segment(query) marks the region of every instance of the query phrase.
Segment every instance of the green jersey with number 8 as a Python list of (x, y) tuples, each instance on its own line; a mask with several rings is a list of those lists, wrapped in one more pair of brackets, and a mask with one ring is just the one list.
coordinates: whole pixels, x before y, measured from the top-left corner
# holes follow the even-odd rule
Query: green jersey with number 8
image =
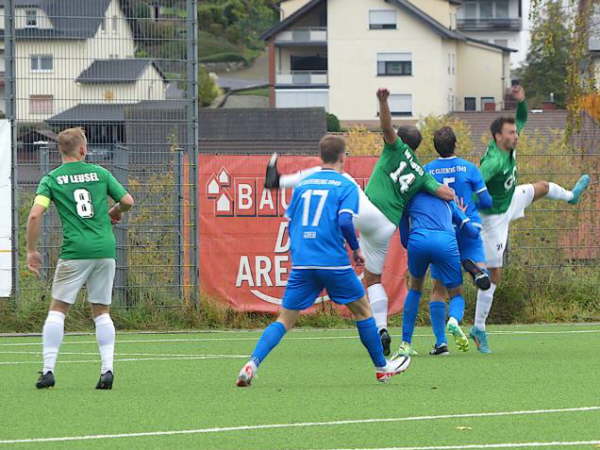
[(398, 225), (408, 202), (418, 191), (425, 190), (433, 194), (441, 185), (428, 173), (423, 169), (411, 148), (399, 138), (392, 144), (385, 144), (383, 151), (374, 168), (365, 192), (370, 200), (394, 225)]
[(65, 163), (42, 178), (36, 192), (36, 204), (41, 204), (47, 207), (51, 201), (55, 203), (63, 228), (63, 238), (62, 249), (60, 259), (100, 259), (116, 257), (116, 243), (108, 213), (109, 209), (108, 196), (117, 202), (128, 192), (114, 177), (110, 172), (102, 167), (80, 161), (76, 162)]

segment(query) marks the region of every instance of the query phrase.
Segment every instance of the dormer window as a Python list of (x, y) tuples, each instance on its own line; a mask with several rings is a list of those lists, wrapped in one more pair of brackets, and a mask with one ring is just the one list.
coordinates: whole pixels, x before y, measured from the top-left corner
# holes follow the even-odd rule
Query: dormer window
[(37, 19), (37, 10), (33, 9), (28, 9), (25, 11), (26, 27), (31, 28), (35, 28), (38, 26)]

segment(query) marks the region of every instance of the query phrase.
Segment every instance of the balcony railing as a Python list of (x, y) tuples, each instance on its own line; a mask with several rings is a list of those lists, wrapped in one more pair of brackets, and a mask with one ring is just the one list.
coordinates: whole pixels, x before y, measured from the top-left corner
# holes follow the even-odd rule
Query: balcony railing
[(492, 30), (505, 31), (520, 31), (522, 28), (522, 20), (519, 18), (480, 18), (478, 19), (457, 19), (457, 28), (462, 31), (488, 31)]
[(297, 28), (283, 31), (276, 36), (276, 43), (283, 44), (290, 43), (294, 43), (298, 44), (303, 43), (323, 43), (327, 41), (327, 27), (304, 27), (302, 28)]
[(276, 84), (280, 86), (305, 86), (328, 85), (328, 75), (327, 71), (291, 71), (293, 72), (282, 73), (278, 73), (276, 77)]

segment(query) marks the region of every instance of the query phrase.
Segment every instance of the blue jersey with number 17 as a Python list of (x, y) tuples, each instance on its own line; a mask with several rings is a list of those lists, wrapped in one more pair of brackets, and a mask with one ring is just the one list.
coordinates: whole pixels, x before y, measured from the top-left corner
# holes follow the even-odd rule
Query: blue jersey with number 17
[(447, 158), (438, 158), (425, 165), (424, 169), (434, 177), (439, 182), (447, 185), (455, 190), (457, 197), (461, 199), (467, 207), (465, 212), (466, 216), (470, 218), (472, 222), (481, 223), (481, 219), (474, 199), (474, 194), (479, 194), (487, 190), (485, 183), (479, 170), (474, 164), (461, 158), (454, 156)]
[(359, 197), (357, 185), (341, 174), (331, 169), (323, 169), (303, 179), (296, 187), (289, 206), (286, 212), (286, 217), (290, 220), (289, 227), (289, 234), (291, 243), (292, 269), (308, 269), (331, 268), (339, 269), (351, 267), (342, 232), (339, 225), (339, 215), (345, 211), (354, 215), (358, 214)]

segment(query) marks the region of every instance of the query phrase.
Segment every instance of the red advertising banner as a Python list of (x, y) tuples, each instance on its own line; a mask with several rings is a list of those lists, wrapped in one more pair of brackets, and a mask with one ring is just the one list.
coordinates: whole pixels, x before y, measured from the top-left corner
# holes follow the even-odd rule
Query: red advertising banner
[[(201, 155), (199, 161), (199, 178), (198, 195), (199, 215), (200, 281), (203, 292), (227, 303), (233, 308), (240, 311), (277, 312), (290, 271), (289, 240), (287, 229), (288, 222), (283, 215), (293, 192), (289, 189), (273, 190), (263, 189), (264, 175), (269, 156), (239, 156)], [(392, 238), (383, 276), (383, 283), (390, 299), (390, 314), (401, 312), (405, 294), (406, 254), (396, 233)], [(376, 161), (376, 157), (349, 157), (345, 168), (363, 188), (366, 184)], [(282, 156), (277, 164), (281, 173), (289, 173), (319, 165), (320, 161), (317, 157)], [(330, 301), (324, 292), (317, 302)], [(360, 277), (362, 269), (357, 269)]]

